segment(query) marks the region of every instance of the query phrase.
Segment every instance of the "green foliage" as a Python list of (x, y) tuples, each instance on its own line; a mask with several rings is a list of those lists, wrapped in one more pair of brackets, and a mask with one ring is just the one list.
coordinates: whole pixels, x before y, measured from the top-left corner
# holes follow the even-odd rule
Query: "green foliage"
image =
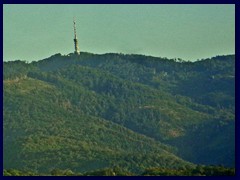
[[(53, 176), (72, 176), (76, 175), (74, 172), (69, 169), (64, 170), (58, 169), (54, 169), (49, 173)], [(80, 175), (81, 175), (81, 173), (77, 174)]]
[(5, 169), (3, 171), (3, 176), (37, 176), (37, 173), (36, 173), (29, 171), (22, 171), (14, 169), (7, 169), (9, 170)]
[(142, 174), (144, 176), (234, 176), (235, 174), (235, 169), (233, 168), (226, 168), (222, 166), (201, 166), (199, 165), (194, 168), (190, 168), (182, 169), (184, 168), (179, 169), (175, 169), (157, 168), (150, 168), (145, 170)]
[(118, 167), (111, 168), (99, 169), (92, 171), (82, 173), (78, 173), (74, 172), (69, 169), (61, 170), (63, 169), (54, 169), (50, 171), (50, 173), (43, 174), (39, 173), (34, 173), (30, 171), (26, 172), (27, 171), (21, 171), (14, 169), (6, 170), (5, 168), (3, 171), (3, 175), (6, 176), (40, 176), (44, 175), (51, 176), (235, 176), (235, 169), (233, 168), (228, 168), (221, 166), (207, 166), (197, 165), (196, 167), (192, 167), (192, 168), (189, 167), (185, 168), (171, 169), (156, 167), (146, 169), (141, 173), (136, 174), (125, 170)]
[[(158, 167), (165, 169), (174, 169), (191, 167), (195, 166), (185, 160), (196, 163), (207, 164), (223, 164), (229, 166), (234, 166), (234, 140), (235, 119), (234, 66), (235, 56), (221, 56), (193, 63), (183, 61), (179, 62), (162, 58), (134, 55), (111, 54), (97, 55), (82, 52), (80, 56), (64, 56), (57, 54), (49, 58), (28, 64), (20, 61), (4, 63), (4, 109), (3, 113), (4, 121), (4, 168), (12, 168), (24, 170), (32, 170), (40, 172), (49, 172), (53, 175), (72, 175), (76, 172), (85, 172), (109, 175), (114, 173), (119, 175), (129, 172), (138, 173), (147, 168)], [(116, 166), (120, 168), (119, 172), (110, 168)], [(62, 170), (69, 168), (73, 171)], [(95, 172), (96, 168), (101, 170)]]

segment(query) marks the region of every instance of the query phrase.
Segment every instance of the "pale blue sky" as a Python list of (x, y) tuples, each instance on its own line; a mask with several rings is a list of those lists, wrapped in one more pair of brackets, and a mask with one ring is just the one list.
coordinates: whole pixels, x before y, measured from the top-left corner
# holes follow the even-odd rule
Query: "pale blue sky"
[(77, 28), (77, 34), (79, 41), (80, 50), (95, 53), (119, 52), (130, 54), (143, 54), (161, 57), (176, 58), (181, 58), (185, 60), (195, 60), (225, 54), (235, 54), (235, 5), (164, 5), (160, 4), (156, 5), (83, 5), (79, 4), (73, 5), (3, 5), (3, 61), (20, 59), (29, 61), (42, 59), (50, 56), (56, 53), (68, 54), (74, 51), (73, 38), (73, 17), (76, 16)]

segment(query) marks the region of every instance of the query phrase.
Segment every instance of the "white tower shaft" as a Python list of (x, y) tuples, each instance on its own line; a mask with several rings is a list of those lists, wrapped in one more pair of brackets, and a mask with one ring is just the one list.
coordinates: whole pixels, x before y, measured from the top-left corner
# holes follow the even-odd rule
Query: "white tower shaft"
[(76, 24), (75, 19), (73, 20), (74, 26), (74, 46), (75, 50), (74, 53), (79, 55), (80, 53), (79, 46), (78, 45), (78, 41), (76, 33)]

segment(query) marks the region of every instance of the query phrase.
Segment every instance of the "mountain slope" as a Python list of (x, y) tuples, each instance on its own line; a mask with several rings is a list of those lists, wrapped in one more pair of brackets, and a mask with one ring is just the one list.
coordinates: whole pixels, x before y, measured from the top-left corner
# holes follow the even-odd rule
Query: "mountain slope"
[[(235, 97), (234, 86), (235, 68), (234, 64), (235, 56), (221, 56), (196, 62), (177, 62), (173, 60), (135, 55), (110, 54), (98, 55), (82, 52), (80, 56), (73, 55), (63, 56), (58, 54), (46, 59), (28, 64), (18, 61), (4, 63), (4, 150), (6, 154), (4, 161), (4, 166), (9, 167), (15, 164), (18, 168), (20, 161), (26, 167), (44, 171), (53, 166), (61, 167), (64, 161), (65, 167), (77, 170), (88, 170), (116, 165), (137, 171), (147, 167), (159, 166), (172, 168), (191, 164), (175, 156), (175, 154), (191, 162), (205, 164), (221, 164), (234, 167), (235, 127), (235, 108), (234, 101)], [(8, 148), (20, 150), (17, 152), (8, 152)], [(39, 157), (35, 162), (31, 163), (35, 156)], [(58, 154), (59, 159), (52, 154)]]
[[(149, 167), (153, 165), (158, 166), (172, 167), (191, 166), (191, 164), (180, 159), (170, 152), (171, 148), (145, 136), (138, 134), (118, 125), (102, 119), (86, 115), (78, 111), (71, 107), (71, 103), (60, 98), (63, 96), (59, 90), (50, 84), (34, 79), (26, 78), (18, 80), (8, 80), (4, 81), (4, 168), (10, 168), (29, 169), (41, 171), (47, 171), (54, 168), (69, 168), (74, 170), (83, 171), (112, 166), (120, 166), (134, 171), (139, 170), (144, 167)], [(56, 95), (54, 98), (52, 94)]]

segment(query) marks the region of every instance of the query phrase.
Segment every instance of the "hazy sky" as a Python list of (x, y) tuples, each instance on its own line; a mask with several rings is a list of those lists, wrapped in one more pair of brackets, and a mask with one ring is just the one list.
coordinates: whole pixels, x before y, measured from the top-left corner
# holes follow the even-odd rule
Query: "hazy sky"
[(77, 34), (79, 42), (80, 50), (95, 53), (119, 52), (131, 54), (142, 54), (162, 57), (175, 58), (181, 58), (185, 60), (195, 60), (225, 54), (235, 54), (235, 5), (160, 5), (83, 5), (79, 4), (75, 5), (3, 5), (3, 51), (4, 61), (17, 59), (30, 61), (43, 59), (57, 53), (67, 54), (74, 51), (73, 38), (73, 17), (76, 16), (77, 30)]

